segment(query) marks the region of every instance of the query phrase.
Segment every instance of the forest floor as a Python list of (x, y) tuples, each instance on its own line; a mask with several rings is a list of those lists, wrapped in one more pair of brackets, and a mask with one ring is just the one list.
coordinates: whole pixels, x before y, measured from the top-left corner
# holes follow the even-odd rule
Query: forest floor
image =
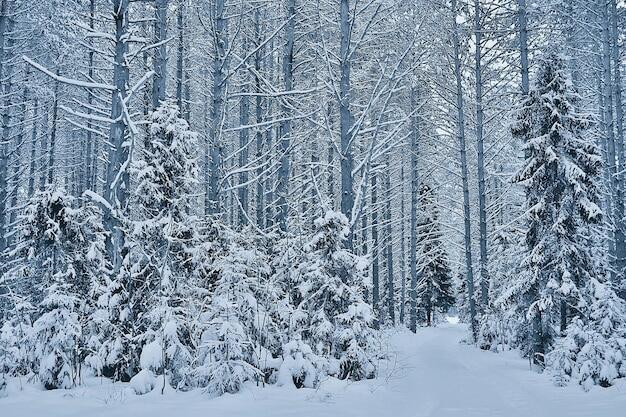
[(271, 386), (262, 388), (251, 385), (238, 394), (209, 399), (200, 391), (186, 393), (170, 391), (161, 396), (160, 388), (142, 397), (131, 394), (126, 384), (114, 384), (98, 378), (88, 379), (85, 385), (70, 391), (59, 390), (46, 392), (29, 384), (19, 391), (17, 381), (12, 381), (7, 398), (0, 399), (0, 416), (5, 417), (143, 417), (188, 417), (285, 417), (518, 417), (626, 417), (626, 380), (609, 389), (595, 388), (586, 394), (578, 385), (562, 388), (553, 386), (548, 376), (529, 371), (529, 363), (514, 352), (496, 354), (458, 343), (467, 334), (463, 325), (445, 324), (436, 328), (420, 329), (417, 335), (402, 330), (390, 335), (388, 345), (390, 361), (381, 364), (380, 378), (354, 383), (332, 379), (325, 380), (317, 390)]

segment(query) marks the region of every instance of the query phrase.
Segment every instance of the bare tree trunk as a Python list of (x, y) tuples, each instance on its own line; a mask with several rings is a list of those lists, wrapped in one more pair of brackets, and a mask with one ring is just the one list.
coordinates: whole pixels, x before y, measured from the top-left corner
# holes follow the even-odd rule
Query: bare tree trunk
[(400, 181), (401, 187), (400, 216), (400, 245), (401, 279), (400, 302), (400, 312), (399, 321), (403, 326), (405, 323), (405, 314), (406, 292), (406, 267), (405, 238), (406, 240), (405, 231), (405, 191), (404, 187), (405, 183), (404, 164), (405, 163), (404, 152), (402, 152), (401, 159)]
[(387, 159), (385, 180), (386, 218), (386, 255), (387, 277), (387, 305), (389, 317), (391, 324), (395, 326), (395, 289), (394, 280), (393, 257), (393, 241), (392, 243), (393, 234), (391, 204), (392, 197), (391, 192), (391, 167), (388, 153), (386, 157)]
[[(350, 79), (351, 65), (350, 43), (351, 31), (351, 26), (349, 0), (340, 0), (340, 88), (339, 92), (340, 134), (341, 153), (340, 157), (341, 175), (341, 211), (351, 222), (354, 202), (353, 174), (352, 131), (353, 119), (350, 107), (351, 105), (351, 83)], [(345, 244), (349, 249), (353, 249), (353, 234), (351, 231)]]
[[(58, 122), (59, 88), (59, 82), (55, 81), (54, 91), (53, 96), (52, 119), (52, 124), (51, 128), (48, 155), (48, 164), (47, 185), (51, 185), (54, 183), (54, 179), (56, 143), (57, 132)], [(61, 71), (57, 70), (57, 75), (59, 75)]]
[[(0, 90), (4, 96), (4, 107), (2, 117), (2, 131), (0, 147), (0, 255), (2, 255), (7, 246), (6, 234), (7, 230), (7, 212), (9, 160), (10, 130), (11, 132), (11, 93), (13, 81), (12, 78), (13, 65), (8, 66), (6, 78), (6, 82), (4, 82), (4, 63), (7, 55), (12, 55), (12, 51), (14, 43), (14, 37), (9, 37), (6, 47), (10, 54), (5, 53), (4, 43), (1, 44), (0, 57), (0, 80), (3, 80), (4, 88)], [(8, 5), (3, 0), (2, 7), (2, 21), (0, 22), (4, 27), (0, 28), (2, 35), (1, 42), (5, 41), (4, 31), (10, 33), (13, 29), (14, 20), (6, 16), (8, 9)]]
[(48, 148), (49, 110), (47, 106), (44, 106), (44, 115), (42, 124), (43, 128), (42, 137), (40, 148), (40, 158), (41, 164), (39, 168), (39, 190), (44, 190), (46, 186), (47, 174), (47, 163), (46, 156), (49, 152)]
[(474, 283), (472, 259), (472, 243), (471, 236), (470, 205), (465, 135), (465, 127), (464, 104), (460, 56), (460, 51), (459, 30), (456, 18), (457, 4), (457, 0), (452, 0), (453, 22), (453, 33), (454, 63), (456, 82), (456, 93), (458, 117), (458, 137), (460, 152), (461, 173), (463, 193), (464, 221), (464, 234), (465, 250), (466, 272), (467, 294), (470, 313), (471, 329), (474, 341), (477, 339), (478, 328), (474, 295)]
[(214, 4), (213, 15), (215, 20), (213, 70), (213, 79), (212, 102), (209, 131), (210, 161), (209, 159), (210, 169), (209, 187), (205, 205), (205, 213), (215, 215), (221, 211), (219, 198), (220, 190), (220, 173), (223, 156), (223, 145), (221, 141), (220, 129), (222, 120), (222, 114), (224, 105), (225, 73), (225, 65), (227, 45), (227, 31), (225, 14), (225, 0), (216, 0)]
[(33, 116), (32, 127), (31, 144), (29, 166), (28, 198), (30, 199), (34, 194), (35, 186), (36, 160), (36, 149), (38, 129), (38, 117), (39, 103), (37, 98), (35, 97), (33, 104)]
[(606, 133), (608, 168), (611, 180), (610, 189), (613, 195), (612, 199), (613, 207), (612, 215), (614, 224), (615, 266), (617, 271), (617, 275), (619, 275), (626, 257), (626, 239), (624, 227), (624, 211), (623, 194), (620, 181), (621, 176), (619, 170), (624, 169), (617, 165), (619, 158), (623, 160), (623, 156), (616, 158), (616, 143), (614, 131), (613, 98), (613, 84), (611, 76), (611, 54), (608, 6), (604, 0), (600, 0), (602, 3), (601, 25), (602, 35), (602, 59), (604, 94), (603, 100), (604, 104), (604, 110), (603, 114), (605, 123)]
[[(410, 272), (411, 276), (410, 291), (410, 321), (409, 328), (414, 334), (417, 329), (417, 286), (418, 282), (417, 259), (417, 212), (418, 200), (419, 178), (417, 167), (418, 164), (419, 146), (418, 142), (419, 138), (419, 127), (418, 116), (414, 114), (411, 118), (411, 145), (410, 149), (411, 159), (411, 213), (410, 218)], [(416, 87), (412, 87), (410, 94), (411, 111), (416, 111), (418, 104)]]
[[(248, 190), (248, 174), (247, 167), (248, 161), (249, 129), (244, 127), (239, 132), (239, 165), (241, 169), (239, 180), (238, 196), (240, 207), (239, 220), (239, 224), (243, 225), (247, 224), (249, 195)], [(249, 110), (248, 85), (247, 74), (244, 74), (245, 78), (243, 82), (242, 89), (243, 94), (240, 100), (239, 106), (240, 112), (239, 118), (240, 126), (248, 126), (250, 117)], [(243, 55), (247, 56), (247, 42), (244, 38), (243, 43)]]
[(166, 95), (167, 65), (167, 47), (166, 43), (167, 37), (167, 18), (168, 0), (155, 0), (154, 42), (155, 43), (153, 62), (154, 71), (152, 97), (152, 105), (153, 109), (157, 109), (165, 99)]
[[(93, 166), (95, 162), (93, 146), (92, 121), (87, 117), (87, 126), (84, 163), (85, 167), (84, 189), (95, 191), (95, 179), (93, 178), (94, 172)], [(90, 0), (89, 19), (89, 27), (92, 32), (95, 30), (95, 22), (96, 0)], [(88, 53), (88, 74), (89, 82), (93, 82), (94, 74), (94, 51), (90, 49)], [(92, 115), (93, 97), (94, 91), (91, 89), (87, 89), (87, 100), (88, 108), (85, 110), (88, 115)]]
[[(278, 222), (280, 229), (284, 234), (287, 230), (288, 218), (288, 213), (289, 209), (288, 205), (290, 156), (291, 122), (290, 117), (291, 111), (286, 103), (287, 97), (283, 98), (282, 113), (283, 120), (279, 127), (280, 137), (276, 139), (279, 140), (281, 156), (278, 176), (277, 193), (278, 217)], [(293, 88), (293, 71), (294, 49), (296, 7), (295, 0), (287, 0), (287, 22), (285, 37), (285, 48), (282, 62), (283, 78), (285, 92), (290, 92)]]
[[(261, 69), (263, 48), (258, 46), (262, 43), (260, 8), (256, 8), (254, 16), (254, 30), (257, 50), (254, 57), (255, 73), (255, 91), (256, 95), (255, 102), (255, 118), (257, 125), (261, 124), (264, 120), (263, 113), (263, 104), (261, 80), (259, 74)], [(256, 195), (256, 223), (259, 228), (264, 228), (264, 222), (265, 210), (264, 203), (264, 185), (263, 173), (264, 169), (261, 165), (257, 170)], [(255, 129), (256, 155), (257, 161), (260, 161), (263, 153), (263, 132), (260, 126)]]
[(487, 244), (487, 224), (486, 201), (485, 172), (484, 141), (483, 135), (484, 127), (483, 93), (482, 70), (482, 15), (481, 11), (480, 0), (474, 0), (475, 26), (475, 65), (476, 121), (477, 157), (477, 166), (479, 201), (480, 263), (481, 279), (480, 283), (481, 295), (481, 308), (484, 312), (488, 307), (489, 299), (488, 295), (489, 283), (488, 255)]
[[(183, 113), (183, 97), (184, 75), (184, 39), (185, 41), (184, 32), (184, 4), (185, 0), (179, 0), (177, 10), (177, 21), (178, 41), (177, 54), (176, 77), (176, 102), (182, 115)], [(188, 115), (185, 119), (189, 122)]]
[[(619, 193), (618, 210), (623, 215), (618, 219), (614, 219), (616, 226), (619, 230), (620, 238), (624, 240), (620, 246), (616, 246), (616, 267), (617, 271), (616, 278), (620, 277), (623, 282), (624, 278), (624, 273), (626, 269), (626, 238), (625, 233), (626, 229), (625, 220), (623, 216), (624, 212), (623, 191), (624, 193), (624, 171), (626, 164), (624, 150), (624, 135), (623, 120), (624, 114), (622, 100), (621, 60), (619, 48), (619, 40), (620, 34), (618, 26), (618, 13), (616, 4), (616, 0), (611, 0), (611, 29), (610, 33), (611, 41), (611, 53), (613, 62), (614, 80), (613, 88), (615, 96), (616, 135), (615, 140), (618, 166), (617, 173), (617, 180)], [(621, 293), (622, 297), (626, 299), (626, 288)]]
[[(124, 145), (127, 133), (127, 123), (124, 116), (124, 101), (127, 96), (127, 90), (129, 82), (129, 69), (126, 62), (126, 55), (128, 51), (128, 16), (129, 0), (113, 0), (113, 15), (116, 29), (115, 34), (114, 64), (113, 84), (115, 88), (112, 94), (111, 103), (111, 119), (115, 122), (111, 124), (109, 135), (108, 163), (106, 170), (104, 197), (113, 209), (123, 211), (125, 210), (130, 182), (128, 170), (124, 168), (124, 163), (129, 159), (129, 148)], [(124, 245), (124, 236), (114, 212), (107, 210), (104, 217), (104, 225), (109, 233), (106, 244), (107, 253), (112, 263), (114, 272), (120, 271), (123, 256), (122, 249)]]
[(372, 304), (375, 316), (375, 326), (377, 329), (382, 321), (382, 316), (380, 306), (380, 293), (379, 270), (379, 251), (378, 214), (377, 183), (377, 172), (373, 167), (371, 174), (371, 216), (372, 252)]
[(526, 0), (517, 0), (518, 6), (518, 25), (520, 48), (520, 57), (522, 86), (522, 93), (525, 97), (528, 95), (530, 87), (529, 76), (528, 46), (527, 10)]

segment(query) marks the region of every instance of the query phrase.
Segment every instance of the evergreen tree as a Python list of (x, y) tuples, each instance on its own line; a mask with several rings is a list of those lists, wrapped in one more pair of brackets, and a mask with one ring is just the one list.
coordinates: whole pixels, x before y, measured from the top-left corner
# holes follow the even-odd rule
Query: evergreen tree
[(626, 376), (626, 302), (616, 295), (615, 291), (608, 284), (592, 279), (589, 285), (587, 314), (576, 318), (569, 324), (565, 336), (557, 340), (554, 349), (546, 355), (548, 368), (556, 385), (562, 386), (573, 380), (580, 384), (585, 390), (589, 390), (593, 385), (608, 386), (613, 385), (615, 380)]
[(514, 179), (526, 188), (526, 210), (528, 214), (528, 229), (526, 233), (527, 254), (523, 262), (527, 273), (519, 276), (522, 281), (514, 284), (520, 301), (526, 310), (529, 322), (526, 344), (536, 363), (543, 364), (543, 356), (550, 347), (559, 330), (564, 332), (571, 318), (579, 313), (585, 302), (583, 295), (584, 289), (596, 274), (589, 243), (590, 227), (601, 219), (596, 183), (601, 163), (600, 151), (588, 135), (590, 119), (577, 111), (579, 99), (566, 70), (564, 59), (551, 53), (541, 60), (531, 92), (521, 111), (513, 133), (524, 141), (526, 156), (525, 164)]
[(182, 371), (188, 367), (191, 359), (191, 329), (187, 327), (189, 310), (184, 307), (189, 296), (190, 284), (186, 278), (193, 274), (193, 252), (198, 239), (195, 230), (195, 220), (192, 214), (193, 196), (197, 173), (197, 166), (194, 154), (196, 147), (196, 134), (190, 131), (187, 121), (179, 117), (179, 109), (173, 101), (166, 101), (150, 114), (149, 132), (143, 146), (137, 154), (130, 169), (137, 181), (132, 200), (135, 208), (132, 219), (128, 221), (130, 229), (127, 235), (129, 250), (130, 269), (128, 275), (131, 279), (129, 295), (133, 310), (135, 342), (138, 349), (146, 349), (152, 353), (159, 351), (162, 361), (144, 360), (148, 354), (141, 352), (140, 363), (150, 363), (150, 370), (158, 374), (168, 374), (171, 383), (175, 386), (183, 379)]
[(78, 312), (79, 304), (79, 299), (70, 292), (70, 286), (66, 283), (75, 277), (75, 272), (71, 266), (55, 275), (53, 281), (46, 290), (41, 306), (43, 314), (34, 322), (32, 336), (33, 357), (35, 361), (39, 379), (46, 389), (64, 388), (68, 389), (77, 384), (80, 359), (79, 344), (82, 330)]
[(204, 328), (199, 347), (197, 360), (199, 364), (193, 371), (197, 384), (213, 395), (220, 395), (226, 392), (231, 393), (238, 392), (243, 383), (250, 380), (259, 380), (262, 375), (258, 353), (262, 351), (262, 344), (267, 341), (264, 332), (267, 320), (271, 320), (264, 305), (260, 304), (258, 299), (260, 287), (270, 271), (267, 259), (252, 246), (248, 248), (242, 246), (240, 241), (231, 236), (231, 241), (223, 256), (217, 259), (214, 264), (217, 276), (208, 309), (202, 313), (201, 324)]
[(482, 349), (496, 351), (500, 349), (525, 347), (520, 345), (517, 338), (522, 331), (519, 327), (525, 324), (518, 318), (526, 316), (524, 310), (517, 302), (515, 296), (517, 288), (512, 285), (519, 282), (517, 278), (522, 271), (521, 261), (523, 257), (524, 246), (523, 239), (523, 231), (513, 227), (508, 227), (497, 232), (492, 245), (493, 251), (491, 258), (499, 261), (492, 265), (489, 293), (490, 293), (490, 305), (486, 307), (480, 321), (478, 344)]
[(304, 259), (300, 267), (301, 280), (299, 290), (302, 301), (297, 309), (305, 313), (306, 324), (302, 331), (303, 340), (307, 341), (317, 355), (333, 358), (337, 361), (338, 369), (329, 368), (329, 372), (343, 379), (348, 378), (356, 380), (373, 377), (375, 373), (373, 350), (375, 341), (373, 325), (374, 317), (372, 309), (363, 299), (364, 281), (367, 261), (344, 248), (343, 244), (349, 233), (348, 220), (342, 214), (330, 211), (316, 220), (314, 234), (306, 245)]
[[(86, 328), (91, 307), (88, 296), (90, 287), (104, 271), (103, 255), (104, 245), (104, 234), (99, 210), (89, 203), (78, 206), (79, 201), (59, 190), (48, 189), (34, 195), (30, 203), (19, 218), (20, 230), (15, 246), (9, 254), (15, 262), (7, 273), (8, 284), (17, 293), (37, 306), (30, 340), (32, 349), (30, 355), (40, 379), (46, 388), (68, 388), (78, 382), (80, 365), (87, 353)], [(23, 314), (25, 310), (16, 304), (16, 313)], [(20, 319), (19, 327), (24, 328), (24, 320)]]
[(427, 185), (423, 185), (420, 190), (420, 200), (422, 215), (421, 220), (418, 224), (418, 259), (422, 259), (422, 265), (418, 307), (423, 314), (423, 322), (428, 326), (432, 325), (436, 310), (444, 314), (455, 302), (452, 285), (452, 278), (444, 245), (433, 190)]

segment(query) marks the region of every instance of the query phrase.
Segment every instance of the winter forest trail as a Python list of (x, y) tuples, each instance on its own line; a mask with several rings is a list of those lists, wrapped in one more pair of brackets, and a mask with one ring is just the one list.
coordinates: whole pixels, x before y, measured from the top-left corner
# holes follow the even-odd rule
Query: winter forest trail
[(513, 352), (496, 354), (458, 343), (466, 332), (462, 325), (443, 325), (436, 328), (420, 329), (417, 335), (402, 331), (390, 337), (389, 347), (391, 362), (382, 367), (379, 379), (357, 383), (349, 383), (332, 379), (323, 382), (318, 390), (301, 390), (272, 386), (262, 389), (251, 386), (238, 394), (208, 400), (202, 392), (182, 393), (170, 392), (162, 396), (159, 389), (142, 397), (127, 393), (123, 384), (110, 384), (91, 379), (86, 386), (69, 391), (40, 392), (29, 386), (22, 392), (14, 391), (0, 401), (0, 417), (68, 416), (113, 417), (171, 416), (184, 417), (286, 417), (533, 417), (623, 417), (626, 409), (626, 384), (620, 383), (608, 389), (595, 388), (586, 394), (577, 386), (562, 388), (554, 387), (547, 376), (529, 371), (527, 362)]

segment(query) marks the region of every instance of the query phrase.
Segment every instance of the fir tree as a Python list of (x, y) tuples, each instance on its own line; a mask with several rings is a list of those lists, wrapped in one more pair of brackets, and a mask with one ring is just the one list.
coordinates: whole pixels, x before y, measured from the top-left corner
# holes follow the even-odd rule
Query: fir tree
[(432, 189), (427, 185), (423, 185), (420, 191), (420, 200), (422, 215), (421, 221), (418, 225), (418, 247), (420, 251), (417, 258), (422, 260), (421, 279), (420, 283), (418, 309), (423, 312), (423, 322), (428, 326), (432, 325), (436, 310), (444, 314), (455, 302), (452, 286), (452, 279), (438, 217), (438, 212)]
[(67, 388), (78, 382), (80, 365), (87, 354), (89, 336), (86, 329), (92, 304), (89, 298), (89, 288), (104, 274), (104, 259), (103, 255), (105, 235), (101, 222), (101, 213), (97, 208), (85, 201), (80, 207), (77, 200), (60, 190), (47, 189), (34, 195), (18, 220), (20, 227), (15, 246), (9, 253), (14, 262), (7, 274), (8, 285), (17, 293), (37, 307), (32, 333), (32, 360), (44, 385), (49, 389), (61, 387)]
[(233, 238), (223, 257), (216, 260), (214, 267), (217, 272), (217, 279), (211, 294), (211, 300), (207, 310), (202, 313), (201, 321), (204, 328), (198, 352), (199, 365), (193, 370), (197, 384), (213, 395), (220, 395), (226, 392), (231, 393), (238, 392), (243, 383), (249, 380), (258, 380), (262, 375), (258, 353), (260, 349), (265, 321), (270, 319), (264, 306), (258, 302), (258, 284), (263, 282), (263, 275), (267, 276), (270, 272), (268, 263), (264, 256), (253, 247), (245, 248)]
[(149, 131), (143, 147), (136, 156), (131, 168), (137, 182), (132, 199), (135, 209), (132, 219), (128, 220), (129, 231), (127, 236), (129, 251), (130, 269), (125, 272), (130, 281), (127, 287), (134, 320), (134, 341), (139, 349), (147, 348), (153, 351), (155, 345), (160, 346), (163, 359), (152, 371), (169, 376), (174, 387), (183, 379), (182, 371), (188, 367), (191, 359), (191, 332), (186, 315), (190, 312), (184, 308), (190, 289), (186, 278), (193, 274), (193, 251), (197, 241), (194, 218), (191, 214), (197, 166), (194, 154), (196, 147), (196, 134), (190, 130), (187, 122), (179, 116), (179, 109), (173, 101), (166, 101), (157, 109), (151, 113)]
[(527, 281), (519, 287), (518, 295), (527, 310), (531, 340), (527, 341), (537, 363), (543, 364), (543, 355), (552, 343), (559, 329), (564, 332), (570, 320), (584, 306), (583, 289), (596, 274), (589, 243), (585, 237), (588, 233), (587, 227), (598, 222), (601, 218), (596, 183), (601, 161), (598, 148), (588, 135), (590, 120), (576, 110), (579, 97), (573, 87), (562, 58), (551, 53), (542, 59), (528, 99), (525, 103), (513, 132), (525, 142), (526, 162), (514, 180), (524, 185), (527, 197), (528, 229), (526, 236), (528, 252), (523, 262), (528, 273), (522, 277)]
[(342, 247), (349, 233), (348, 220), (342, 214), (330, 211), (315, 221), (315, 230), (311, 239), (305, 246), (304, 262), (300, 265), (301, 281), (299, 288), (302, 300), (298, 309), (306, 314), (306, 325), (302, 332), (303, 339), (307, 341), (317, 355), (330, 357), (338, 360), (338, 369), (329, 371), (339, 377), (357, 380), (374, 376), (373, 350), (375, 341), (373, 327), (374, 317), (372, 309), (362, 298), (367, 261)]

